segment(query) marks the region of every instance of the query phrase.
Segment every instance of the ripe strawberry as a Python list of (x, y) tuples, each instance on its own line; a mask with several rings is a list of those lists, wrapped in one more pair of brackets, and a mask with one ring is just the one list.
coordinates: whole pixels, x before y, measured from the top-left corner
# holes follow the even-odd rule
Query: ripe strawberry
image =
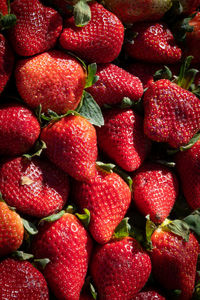
[(22, 56), (31, 56), (48, 50), (54, 47), (62, 29), (62, 19), (58, 12), (53, 9), (49, 7), (44, 6), (40, 1), (36, 0), (15, 0), (11, 5), (11, 12), (16, 15), (17, 21), (16, 25), (10, 29), (9, 34), (9, 39), (16, 53)]
[[(187, 15), (195, 11), (200, 5), (200, 0), (179, 0), (183, 8), (183, 13), (187, 14)], [(176, 0), (172, 0), (174, 1)]]
[(39, 123), (33, 113), (27, 108), (18, 103), (10, 103), (6, 104), (1, 104), (0, 109), (0, 155), (20, 155), (25, 153), (30, 150), (38, 138), (40, 133), (40, 127)]
[(89, 225), (89, 230), (93, 237), (98, 243), (102, 244), (108, 242), (111, 238), (113, 234), (115, 229), (124, 217), (129, 206), (131, 201), (131, 194), (130, 190), (128, 186), (120, 176), (115, 173), (109, 173), (99, 168), (98, 167), (96, 177), (88, 183), (80, 182), (75, 182), (73, 190), (73, 197), (77, 204), (81, 209), (87, 208), (90, 212), (91, 219)]
[(125, 46), (125, 50), (128, 55), (133, 58), (147, 62), (156, 63), (160, 63), (169, 64), (178, 62), (181, 58), (182, 52), (180, 48), (176, 44), (173, 36), (167, 25), (161, 22), (145, 22), (141, 23), (137, 23), (132, 26), (129, 33), (130, 38), (126, 41)]
[(27, 299), (32, 300), (49, 300), (49, 294), (47, 284), (43, 276), (30, 262), (26, 261), (19, 261), (12, 259), (8, 258), (0, 262), (0, 299), (2, 300), (6, 299), (27, 300)]
[(102, 65), (99, 65), (96, 74), (99, 78), (97, 82), (91, 87), (87, 89), (89, 93), (93, 96), (96, 102), (101, 106), (105, 104), (113, 104), (120, 103), (124, 97), (128, 97), (132, 100), (135, 101), (139, 100), (143, 94), (143, 89), (141, 81), (136, 77), (127, 72), (123, 69), (113, 64), (106, 64)]
[(144, 126), (144, 133), (151, 139), (158, 142), (168, 142), (170, 146), (176, 148), (186, 144), (200, 128), (200, 103), (198, 98), (194, 94), (167, 80), (163, 79), (156, 82), (149, 87), (144, 96), (144, 107), (145, 111)]
[(73, 214), (66, 213), (58, 220), (51, 223), (46, 223), (39, 228), (39, 233), (36, 237), (33, 243), (33, 252), (37, 258), (44, 258), (48, 257), (50, 261), (46, 266), (44, 270), (44, 275), (51, 289), (57, 298), (57, 299), (74, 300), (78, 300), (79, 298), (86, 274), (92, 247), (92, 241), (89, 235), (79, 220)]
[(69, 180), (67, 175), (62, 171), (47, 161), (40, 159), (33, 158), (32, 160), (20, 157), (12, 159), (8, 159), (0, 165), (0, 190), (4, 199), (8, 205), (15, 207), (19, 212), (40, 218), (45, 217), (61, 210), (65, 204), (67, 200), (69, 192)]
[(81, 64), (73, 57), (63, 52), (57, 50), (53, 50), (30, 58), (18, 61), (15, 73), (17, 87), (20, 94), (23, 99), (30, 107), (35, 108), (42, 104), (42, 112), (47, 112), (48, 108), (59, 114), (65, 113), (69, 110), (75, 110), (81, 99), (86, 79), (86, 75)]
[(104, 115), (104, 119), (105, 125), (97, 129), (97, 138), (99, 147), (112, 159), (122, 168), (127, 171), (131, 172), (137, 169), (142, 163), (146, 157), (150, 150), (151, 146), (151, 141), (144, 135), (143, 130), (143, 118), (130, 109), (113, 109), (105, 111)]
[(96, 170), (97, 148), (96, 132), (93, 125), (83, 117), (79, 116), (68, 115), (60, 120), (52, 124), (50, 124), (42, 130), (41, 139), (45, 142), (47, 146), (46, 153), (48, 158), (54, 163), (66, 172), (71, 176), (78, 180), (87, 181), (91, 179), (95, 176)]
[[(4, 255), (10, 254), (12, 252), (16, 251), (21, 245), (23, 241), (24, 229), (22, 221), (20, 217), (16, 212), (11, 210), (7, 205), (6, 203), (2, 202), (0, 202), (0, 257)], [(0, 296), (1, 298), (1, 294), (0, 292)]]
[(113, 14), (107, 10), (100, 4), (95, 2), (90, 5), (92, 17), (90, 22), (85, 26), (81, 28), (75, 26), (74, 17), (66, 20), (65, 27), (61, 35), (60, 39), (60, 43), (63, 48), (69, 50), (73, 52), (77, 55), (89, 62), (103, 63), (107, 63), (112, 61), (117, 58), (121, 50), (122, 45), (124, 36), (124, 28), (120, 20)]
[(131, 24), (136, 22), (140, 22), (146, 20), (150, 21), (153, 20), (160, 20), (163, 16), (170, 8), (172, 4), (172, 0), (138, 0), (134, 1), (130, 0), (104, 0), (104, 1), (106, 5), (123, 23), (127, 24)]
[(8, 9), (7, 0), (1, 0), (0, 5), (0, 15), (2, 13), (4, 15), (8, 14)]
[(150, 274), (151, 270), (151, 262), (148, 254), (143, 251), (141, 247), (135, 239), (128, 237), (123, 239), (105, 244), (106, 245), (97, 246), (93, 255), (90, 267), (92, 277), (97, 288), (98, 292), (99, 299), (132, 299), (133, 296), (139, 292), (146, 282)]
[(178, 195), (178, 181), (174, 173), (166, 167), (159, 164), (151, 163), (145, 163), (133, 176), (133, 200), (136, 205), (138, 209), (144, 216), (149, 215), (151, 220), (155, 223), (162, 223), (169, 214), (174, 204), (175, 200)]
[(167, 299), (162, 296), (157, 292), (153, 290), (146, 290), (144, 291), (143, 291), (139, 293), (133, 298), (131, 299), (134, 300), (165, 300)]

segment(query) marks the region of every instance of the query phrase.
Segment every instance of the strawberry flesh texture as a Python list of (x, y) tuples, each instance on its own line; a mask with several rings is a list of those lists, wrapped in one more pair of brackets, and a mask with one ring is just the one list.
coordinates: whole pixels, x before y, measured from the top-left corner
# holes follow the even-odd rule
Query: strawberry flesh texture
[(8, 9), (7, 0), (1, 0), (0, 5), (0, 13), (2, 13), (4, 15), (8, 14)]
[(139, 293), (133, 298), (131, 299), (134, 300), (165, 300), (167, 299), (162, 296), (157, 292), (153, 290), (146, 290), (144, 291), (143, 291)]

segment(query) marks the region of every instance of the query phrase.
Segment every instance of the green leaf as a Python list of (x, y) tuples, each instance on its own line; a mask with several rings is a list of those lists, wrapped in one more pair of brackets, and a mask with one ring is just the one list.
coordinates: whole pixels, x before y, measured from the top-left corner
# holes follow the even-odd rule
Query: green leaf
[(77, 27), (81, 27), (85, 26), (90, 22), (91, 18), (91, 12), (90, 7), (87, 3), (87, 1), (81, 0), (74, 5), (74, 10), (73, 15), (74, 13), (75, 24)]
[(155, 160), (155, 163), (158, 163), (170, 168), (174, 168), (176, 165), (176, 163), (171, 161), (161, 160)]
[(93, 285), (90, 283), (90, 291), (93, 298), (94, 299), (96, 300), (97, 298), (97, 293)]
[(44, 218), (42, 218), (39, 222), (40, 225), (42, 222), (53, 222), (59, 219), (65, 214), (65, 210), (61, 210), (61, 211), (55, 214), (53, 214)]
[(88, 75), (87, 76), (85, 87), (86, 88), (90, 87), (94, 84), (96, 83), (99, 78), (100, 77), (95, 75), (97, 71), (97, 64), (95, 63), (91, 63), (93, 64), (88, 65), (87, 72)]
[(50, 259), (48, 258), (45, 258), (41, 259), (34, 259), (34, 263), (39, 264), (37, 265), (41, 265), (39, 266), (44, 270), (46, 266), (50, 261)]
[(200, 133), (198, 133), (194, 135), (192, 139), (191, 139), (187, 145), (183, 146), (180, 147), (180, 151), (184, 151), (190, 149), (200, 138)]
[(29, 234), (31, 235), (35, 235), (39, 232), (38, 231), (35, 225), (29, 221), (22, 218), (21, 217), (24, 227)]
[(16, 251), (11, 254), (12, 256), (13, 257), (18, 259), (19, 260), (23, 260), (21, 261), (28, 260), (34, 257), (34, 256), (33, 254), (29, 254), (22, 251)]
[(76, 213), (76, 215), (86, 228), (87, 228), (90, 222), (90, 211), (86, 208), (83, 209), (85, 213), (86, 214), (82, 214)]
[(5, 15), (1, 15), (0, 18), (0, 26), (1, 30), (3, 30), (8, 29), (12, 27), (16, 24), (17, 20), (16, 16), (13, 14), (9, 14)]
[(199, 237), (200, 235), (200, 208), (199, 210), (195, 210), (194, 212), (183, 219), (183, 221), (187, 223), (192, 231), (194, 231)]
[(79, 114), (84, 117), (88, 119), (90, 122), (90, 123), (99, 127), (103, 126), (104, 125), (104, 121), (103, 116), (101, 110), (99, 106), (93, 98), (88, 92), (84, 91), (83, 98), (83, 103), (79, 111)]
[(55, 112), (49, 109), (48, 110), (47, 114), (43, 113), (41, 115), (41, 119), (48, 122), (53, 122), (51, 121), (55, 122), (58, 121), (63, 118), (69, 115), (74, 115), (79, 116), (79, 113), (76, 111), (72, 110), (68, 110), (65, 114), (59, 115)]
[(45, 142), (41, 140), (37, 141), (34, 147), (34, 152), (31, 154), (23, 154), (22, 156), (30, 160), (31, 159), (34, 157), (37, 157), (35, 156), (39, 157), (44, 149), (48, 148), (47, 147)]
[(161, 69), (155, 72), (154, 76), (153, 74), (154, 81), (156, 81), (162, 79), (166, 79), (171, 80), (173, 75), (172, 74), (171, 70), (166, 66), (164, 66), (163, 69)]
[(123, 109), (126, 108), (132, 107), (133, 106), (133, 102), (130, 98), (126, 97), (125, 96), (122, 100), (120, 107)]
[(146, 239), (147, 243), (150, 247), (151, 249), (151, 237), (153, 233), (157, 228), (157, 226), (150, 220), (150, 216), (148, 214), (146, 217), (147, 221), (146, 222), (146, 229), (145, 227), (146, 235)]
[(193, 58), (193, 56), (188, 56), (183, 62), (181, 66), (180, 72), (178, 78), (177, 84), (183, 88), (187, 90), (188, 90), (193, 82), (195, 77), (198, 72), (198, 70), (194, 69), (189, 69), (189, 67)]
[(67, 212), (65, 213), (71, 213), (72, 214), (77, 210), (75, 206), (73, 205), (68, 205), (65, 211)]
[(184, 240), (188, 242), (189, 240), (190, 229), (189, 225), (185, 222), (181, 220), (174, 220), (163, 226), (161, 224), (162, 229), (168, 231), (169, 231), (177, 235), (182, 237)]
[(127, 217), (128, 218), (124, 218), (119, 224), (116, 228), (114, 233), (114, 237), (117, 238), (123, 238), (129, 236), (129, 232), (131, 228), (131, 227), (128, 222), (129, 218)]
[(106, 171), (107, 172), (112, 173), (114, 169), (114, 168), (117, 166), (111, 163), (105, 163), (98, 161), (96, 162), (97, 166), (98, 166), (102, 169)]

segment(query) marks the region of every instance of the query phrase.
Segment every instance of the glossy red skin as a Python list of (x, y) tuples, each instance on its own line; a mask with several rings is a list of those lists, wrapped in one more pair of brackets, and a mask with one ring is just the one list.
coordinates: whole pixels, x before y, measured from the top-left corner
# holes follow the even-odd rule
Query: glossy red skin
[(91, 218), (88, 228), (93, 237), (97, 242), (101, 244), (106, 243), (110, 240), (113, 234), (115, 229), (124, 217), (129, 207), (131, 200), (131, 194), (130, 190), (128, 186), (123, 180), (120, 176), (115, 173), (109, 173), (98, 168), (96, 177), (88, 183), (80, 182), (75, 182), (73, 188), (73, 198), (77, 204), (81, 209), (87, 208), (90, 212)]
[(0, 12), (4, 15), (8, 14), (8, 9), (7, 0), (1, 0), (0, 5)]
[(117, 299), (130, 300), (134, 295), (138, 293), (145, 284), (150, 274), (151, 270), (151, 262), (148, 254), (143, 251), (141, 247), (135, 239), (127, 237), (121, 240), (111, 242), (104, 245), (98, 246), (96, 248), (93, 255), (90, 266), (91, 274), (98, 292), (98, 298), (106, 300), (109, 299)]
[(196, 269), (197, 259), (199, 251), (199, 247), (198, 242), (192, 233), (190, 233), (189, 240), (188, 242), (184, 241), (181, 237), (174, 234), (170, 232), (165, 232), (158, 229), (153, 234), (151, 238), (153, 248), (150, 253), (152, 265), (152, 270), (155, 278), (162, 286), (168, 290), (181, 290), (182, 292), (178, 299), (183, 300), (190, 300), (192, 296), (195, 283)]
[(192, 62), (195, 63), (200, 63), (199, 51), (198, 50), (200, 46), (200, 12), (197, 12), (195, 16), (189, 21), (189, 25), (193, 27), (193, 31), (191, 32), (187, 32), (186, 37), (186, 42), (184, 46), (185, 46), (183, 51), (184, 57), (191, 56), (189, 55), (193, 56), (193, 58)]
[(130, 30), (130, 35), (136, 33), (137, 33), (137, 37), (131, 38), (125, 42), (125, 50), (128, 55), (132, 58), (147, 62), (154, 63), (158, 63), (171, 64), (176, 63), (180, 61), (182, 55), (182, 51), (176, 44), (173, 36), (167, 25), (161, 22), (140, 22), (142, 23), (137, 23), (132, 26)]
[(143, 100), (145, 113), (144, 124), (144, 133), (151, 139), (158, 142), (167, 142), (171, 147), (176, 148), (187, 144), (194, 135), (200, 128), (200, 103), (198, 98), (192, 93), (167, 80), (163, 79), (158, 81), (150, 86), (146, 92)]
[(49, 294), (47, 284), (43, 276), (30, 262), (26, 261), (19, 261), (12, 259), (8, 258), (0, 262), (0, 300), (9, 299), (13, 299), (13, 296), (17, 300), (49, 300)]
[(104, 126), (97, 128), (97, 135), (98, 145), (101, 150), (117, 163), (120, 167), (129, 172), (133, 171), (140, 167), (147, 155), (150, 151), (151, 145), (151, 141), (144, 135), (143, 128), (143, 118), (132, 110), (130, 109), (111, 109), (104, 112)]
[(15, 71), (16, 85), (19, 92), (23, 100), (32, 108), (37, 108), (41, 103), (43, 112), (47, 112), (49, 108), (59, 114), (63, 114), (70, 110), (76, 109), (81, 99), (86, 79), (86, 74), (81, 64), (73, 57), (59, 50), (52, 50), (27, 59), (19, 60)]
[(146, 290), (144, 291), (143, 291), (139, 293), (133, 298), (131, 299), (134, 300), (166, 300), (166, 298), (162, 296), (157, 292), (153, 290)]
[[(0, 95), (6, 85), (11, 75), (13, 69), (14, 61), (14, 57), (13, 52), (10, 47), (7, 41), (3, 35), (1, 33), (0, 36)], [(1, 8), (0, 10), (1, 12)]]
[(32, 247), (35, 257), (40, 258), (44, 258), (48, 257), (51, 261), (46, 266), (44, 270), (44, 275), (51, 289), (57, 298), (59, 300), (79, 300), (80, 294), (87, 271), (90, 256), (92, 248), (92, 241), (88, 233), (78, 219), (72, 214), (65, 213), (60, 219), (51, 223), (46, 223), (39, 228), (39, 232), (34, 241)]
[(121, 50), (123, 42), (124, 36), (124, 28), (120, 20), (113, 14), (104, 8), (102, 5), (95, 2), (90, 5), (92, 17), (90, 22), (86, 26), (82, 27), (76, 27), (74, 21), (74, 17), (66, 20), (65, 24), (64, 29), (60, 37), (60, 43), (63, 48), (67, 50), (71, 51), (88, 62), (104, 63), (108, 63), (112, 61), (117, 58)]
[(38, 138), (40, 133), (40, 126), (38, 121), (32, 111), (22, 105), (18, 103), (9, 103), (7, 104), (2, 104), (0, 107), (0, 155), (7, 155), (11, 156), (24, 154), (30, 150)]
[[(0, 166), (0, 190), (4, 199), (9, 206), (14, 207), (20, 212), (27, 215), (34, 216), (38, 218), (42, 218), (55, 213), (61, 210), (65, 204), (67, 200), (69, 192), (69, 180), (67, 174), (49, 162), (42, 159), (38, 159), (34, 158), (30, 160), (20, 157), (16, 158), (12, 158), (2, 162)], [(26, 178), (31, 181), (29, 183), (25, 183)]]
[(143, 93), (143, 87), (141, 81), (136, 77), (132, 75), (123, 69), (113, 64), (103, 64), (98, 66), (96, 74), (99, 78), (97, 82), (91, 87), (86, 90), (92, 95), (95, 100), (101, 108), (105, 104), (116, 104), (122, 101), (124, 97), (127, 97), (134, 101), (138, 100), (142, 97)]
[(17, 24), (9, 30), (9, 39), (15, 51), (18, 55), (25, 56), (31, 56), (48, 50), (54, 47), (59, 36), (62, 30), (62, 19), (58, 12), (53, 9), (49, 7), (44, 6), (40, 1), (36, 0), (15, 0), (11, 5), (11, 13), (15, 14), (17, 18)]

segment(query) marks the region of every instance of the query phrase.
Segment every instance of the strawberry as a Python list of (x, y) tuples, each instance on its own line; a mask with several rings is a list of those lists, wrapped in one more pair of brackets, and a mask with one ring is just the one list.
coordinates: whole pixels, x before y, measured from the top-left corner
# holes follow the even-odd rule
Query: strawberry
[[(9, 208), (6, 203), (2, 202), (0, 202), (0, 256), (6, 255), (17, 250), (21, 245), (23, 241), (24, 231), (24, 229), (22, 221), (19, 215), (14, 211)], [(1, 298), (1, 294), (0, 292), (0, 296)]]
[(30, 150), (38, 138), (40, 133), (40, 127), (39, 123), (33, 113), (29, 109), (22, 105), (18, 103), (1, 104), (0, 109), (0, 155), (20, 155)]
[[(196, 10), (200, 5), (200, 0), (179, 0), (183, 8), (183, 13), (185, 14), (189, 14)], [(175, 1), (177, 0), (172, 0)]]
[(66, 172), (71, 176), (78, 180), (87, 181), (91, 179), (95, 176), (96, 170), (95, 164), (97, 157), (97, 147), (96, 132), (94, 126), (88, 121), (84, 117), (78, 116), (69, 115), (52, 124), (50, 123), (47, 127), (43, 128), (41, 135), (41, 139), (45, 142), (47, 146), (46, 153), (48, 158), (54, 163)]
[(153, 20), (160, 20), (164, 15), (170, 8), (172, 4), (172, 0), (134, 0), (136, 1), (128, 0), (104, 0), (104, 1), (106, 5), (123, 23), (127, 24), (131, 24), (136, 22), (140, 22), (146, 20), (150, 21)]
[(113, 64), (98, 65), (97, 73), (96, 74), (99, 78), (97, 82), (94, 85), (87, 89), (89, 93), (93, 96), (95, 100), (99, 105), (100, 107), (106, 104), (116, 104), (121, 102), (124, 97), (129, 97), (131, 100), (136, 101), (142, 97), (143, 93), (143, 89), (141, 81), (136, 77), (127, 72), (123, 69)]
[(81, 99), (86, 79), (86, 74), (81, 64), (73, 57), (63, 52), (57, 50), (53, 50), (48, 52), (45, 52), (36, 56), (18, 61), (15, 73), (17, 88), (22, 98), (30, 107), (35, 108), (42, 104), (42, 112), (47, 112), (48, 108), (59, 114), (65, 113), (69, 110), (74, 110), (78, 105)]
[(143, 118), (132, 110), (130, 109), (114, 109), (105, 111), (104, 115), (104, 119), (105, 125), (97, 129), (97, 138), (99, 147), (122, 168), (127, 171), (131, 172), (137, 169), (142, 163), (146, 157), (149, 152), (151, 147), (151, 143), (149, 139), (144, 135), (143, 130)]
[(151, 163), (145, 163), (133, 176), (133, 201), (136, 205), (138, 209), (144, 216), (149, 215), (151, 220), (155, 223), (162, 223), (169, 214), (174, 204), (175, 200), (178, 195), (178, 181), (174, 173), (166, 167), (159, 164)]
[(159, 293), (155, 291), (150, 289), (151, 290), (146, 290), (139, 293), (133, 298), (131, 299), (134, 300), (166, 300), (166, 298), (165, 298), (159, 294)]
[(186, 144), (200, 128), (200, 104), (199, 100), (195, 95), (179, 86), (178, 85), (167, 80), (163, 79), (156, 82), (149, 87), (144, 96), (144, 107), (145, 111), (144, 126), (144, 133), (151, 139), (158, 142), (167, 142), (172, 147), (176, 148)]
[(75, 26), (74, 17), (67, 19), (65, 23), (65, 27), (60, 37), (60, 44), (64, 49), (69, 50), (73, 52), (77, 55), (89, 62), (103, 63), (107, 63), (112, 61), (117, 58), (121, 50), (122, 45), (124, 36), (124, 28), (120, 20), (113, 14), (107, 10), (100, 4), (95, 2), (90, 5), (91, 13), (92, 17), (90, 22), (85, 26), (80, 28), (80, 27)]
[(67, 200), (69, 192), (69, 180), (67, 175), (62, 171), (47, 161), (34, 158), (31, 160), (21, 157), (8, 159), (0, 165), (0, 190), (4, 199), (8, 205), (15, 207), (19, 212), (40, 218), (42, 218), (61, 210), (65, 204)]
[(49, 300), (49, 294), (47, 284), (43, 276), (30, 262), (26, 261), (19, 261), (12, 259), (8, 258), (0, 262), (0, 299), (2, 300), (6, 299), (27, 300), (27, 299), (32, 300)]
[(170, 30), (167, 25), (162, 22), (140, 22), (142, 23), (137, 23), (133, 25), (130, 29), (129, 33), (129, 37), (125, 44), (125, 50), (128, 55), (133, 58), (147, 62), (155, 63), (159, 63), (170, 64), (180, 61), (182, 53), (181, 49), (176, 45), (174, 38)]
[(93, 237), (98, 243), (102, 244), (108, 242), (111, 238), (117, 225), (120, 223), (129, 207), (131, 200), (131, 194), (130, 190), (128, 186), (120, 176), (115, 173), (110, 173), (101, 169), (98, 166), (96, 176), (89, 183), (79, 182), (74, 182), (73, 193), (73, 197), (78, 206), (82, 209), (87, 208), (90, 212), (91, 219), (89, 225), (89, 230)]
[(7, 0), (1, 0), (0, 5), (0, 15), (3, 14), (4, 15), (8, 14), (8, 9)]
[(34, 255), (39, 258), (44, 258), (48, 257), (50, 261), (46, 266), (44, 270), (44, 275), (51, 289), (57, 298), (57, 299), (74, 300), (79, 300), (81, 290), (84, 283), (84, 279), (86, 275), (89, 260), (92, 247), (92, 241), (89, 235), (79, 220), (74, 215), (66, 213), (59, 219), (51, 223), (46, 223), (39, 228), (39, 232), (34, 241), (32, 247)]
[(15, 0), (11, 5), (11, 12), (16, 15), (17, 19), (16, 25), (9, 30), (9, 39), (16, 53), (22, 56), (31, 56), (48, 50), (54, 47), (59, 36), (62, 30), (62, 19), (58, 12), (53, 9), (49, 7), (44, 6), (40, 1), (36, 0)]
[(97, 288), (98, 292), (99, 299), (132, 299), (133, 296), (138, 293), (145, 284), (150, 274), (151, 270), (151, 262), (148, 254), (143, 251), (141, 247), (135, 239), (129, 237), (119, 240), (113, 241), (104, 245), (98, 246), (96, 248), (93, 255), (90, 267), (92, 277)]

